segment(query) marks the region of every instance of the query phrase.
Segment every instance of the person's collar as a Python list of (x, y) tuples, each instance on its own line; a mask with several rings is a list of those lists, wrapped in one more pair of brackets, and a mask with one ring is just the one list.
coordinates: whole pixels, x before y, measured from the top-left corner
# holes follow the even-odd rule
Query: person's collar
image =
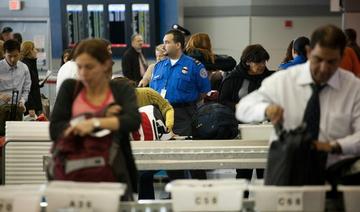
[[(301, 85), (308, 85), (312, 83), (314, 83), (314, 81), (311, 74), (310, 67), (310, 62), (308, 61), (302, 65), (302, 71), (300, 71), (299, 77), (297, 81), (298, 84)], [(335, 89), (339, 89), (340, 88), (339, 73), (340, 69), (338, 68), (334, 74), (332, 76), (327, 82), (326, 84)]]
[(171, 64), (170, 60), (179, 60), (175, 63), (177, 64), (184, 65), (183, 59), (184, 57), (184, 53), (182, 53), (180, 57), (177, 59), (175, 59), (167, 58), (165, 62), (165, 65), (170, 65), (168, 64), (172, 65)]
[(17, 69), (18, 61), (17, 64), (15, 66), (11, 66), (5, 58), (4, 59), (4, 63), (8, 71), (9, 70)]
[(140, 54), (142, 51), (142, 49), (138, 50), (132, 46), (132, 48), (136, 53)]
[(329, 80), (328, 79), (327, 85), (328, 85), (333, 88), (337, 90), (340, 89), (340, 77), (339, 72), (342, 71), (338, 68)]
[(297, 80), (297, 83), (300, 85), (308, 85), (314, 82), (312, 78), (310, 68), (310, 64), (308, 60), (307, 62), (299, 66), (302, 66), (302, 70), (300, 71), (299, 76)]

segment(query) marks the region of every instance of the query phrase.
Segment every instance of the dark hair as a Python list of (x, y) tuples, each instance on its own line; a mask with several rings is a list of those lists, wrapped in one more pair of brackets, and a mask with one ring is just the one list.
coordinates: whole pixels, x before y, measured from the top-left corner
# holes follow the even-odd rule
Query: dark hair
[(294, 40), (293, 47), (294, 51), (299, 55), (301, 55), (307, 57), (307, 53), (306, 46), (308, 46), (310, 45), (310, 41), (307, 37), (303, 36), (302, 36), (300, 37), (299, 37)]
[(19, 33), (14, 33), (13, 35), (13, 39), (17, 41), (21, 44), (23, 42), (22, 35)]
[(10, 27), (5, 27), (2, 29), (2, 33), (9, 33), (13, 32), (13, 29)]
[(338, 49), (340, 50), (340, 54), (343, 55), (345, 47), (346, 47), (346, 39), (345, 35), (340, 28), (337, 27), (333, 25), (328, 25), (317, 28), (313, 33), (312, 33), (310, 45), (311, 48), (315, 48), (316, 45), (319, 44), (319, 46), (332, 49)]
[(11, 52), (17, 50), (20, 52), (20, 43), (18, 41), (14, 40), (10, 39), (12, 40), (9, 40), (5, 41), (3, 46), (5, 54), (7, 52)]
[(268, 52), (259, 44), (253, 44), (255, 45), (250, 45), (246, 47), (243, 51), (241, 56), (240, 61), (241, 64), (244, 68), (249, 69), (249, 67), (246, 63), (250, 62), (259, 63), (264, 61), (268, 61), (270, 58), (270, 56)]
[(165, 33), (165, 35), (171, 34), (173, 35), (173, 39), (175, 43), (180, 43), (182, 48), (186, 47), (184, 46), (185, 44), (185, 38), (184, 34), (180, 31), (175, 29), (172, 29)]
[(110, 80), (112, 81), (121, 83), (125, 83), (134, 88), (138, 87), (137, 86), (137, 83), (135, 81), (128, 79), (130, 78), (124, 77), (116, 77)]
[(347, 40), (351, 42), (356, 42), (357, 34), (355, 30), (351, 28), (349, 28), (344, 31), (346, 36)]
[(282, 63), (286, 63), (293, 59), (292, 52), (292, 51), (294, 40), (290, 40), (292, 41), (288, 44), (288, 46), (286, 50), (285, 58), (283, 59)]
[(72, 60), (73, 49), (67, 48), (69, 49), (65, 49), (62, 54), (61, 59), (61, 67), (64, 63), (64, 58), (65, 54), (70, 54), (68, 56), (68, 60)]
[(111, 56), (107, 49), (107, 47), (105, 43), (100, 39), (88, 39), (81, 41), (74, 50), (73, 59), (75, 59), (80, 55), (84, 53), (88, 54), (99, 62), (103, 64), (107, 62), (109, 60), (111, 60)]

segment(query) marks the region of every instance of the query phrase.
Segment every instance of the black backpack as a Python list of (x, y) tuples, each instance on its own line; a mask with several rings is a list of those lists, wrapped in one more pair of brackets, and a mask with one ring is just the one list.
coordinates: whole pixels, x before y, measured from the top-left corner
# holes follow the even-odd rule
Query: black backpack
[(193, 139), (231, 139), (236, 138), (239, 133), (238, 126), (238, 121), (236, 120), (234, 112), (228, 107), (218, 103), (212, 103), (210, 104), (206, 104), (199, 107), (197, 111), (193, 117), (192, 124), (192, 131)]

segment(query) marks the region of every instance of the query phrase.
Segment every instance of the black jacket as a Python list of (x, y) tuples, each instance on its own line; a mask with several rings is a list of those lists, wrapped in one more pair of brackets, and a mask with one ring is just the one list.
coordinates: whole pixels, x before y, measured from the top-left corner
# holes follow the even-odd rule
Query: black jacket
[(31, 86), (27, 102), (25, 104), (28, 114), (28, 110), (34, 109), (36, 112), (41, 111), (42, 111), (42, 106), (40, 90), (38, 73), (37, 66), (37, 59), (24, 58), (23, 60), (22, 58), (22, 62), (26, 64), (29, 70), (31, 79)]
[(141, 74), (140, 73), (140, 69), (139, 58), (140, 54), (132, 47), (129, 47), (124, 53), (122, 59), (122, 71), (124, 76), (134, 81), (139, 82), (142, 78)]
[[(120, 105), (122, 109), (121, 114), (117, 117), (119, 118), (120, 128), (116, 133), (120, 141), (120, 147), (123, 152), (130, 178), (133, 190), (137, 192), (137, 171), (133, 156), (129, 138), (129, 133), (138, 129), (141, 121), (140, 115), (138, 111), (137, 101), (134, 89), (125, 83), (114, 82), (110, 82), (110, 86), (116, 103)], [(55, 143), (65, 130), (69, 125), (69, 121), (71, 120), (72, 112), (71, 110), (73, 102), (83, 86), (81, 83), (77, 84), (77, 81), (73, 79), (67, 79), (62, 85), (57, 96), (51, 118), (50, 127), (50, 137)], [(74, 93), (76, 89), (77, 93)]]
[(186, 53), (187, 55), (196, 59), (200, 61), (205, 67), (207, 71), (210, 71), (221, 70), (225, 72), (231, 71), (236, 66), (236, 62), (234, 58), (230, 56), (226, 55), (215, 55), (215, 60), (213, 64), (210, 60), (206, 60), (204, 56), (200, 50), (194, 50), (194, 51), (190, 53)]
[(262, 82), (266, 77), (270, 76), (273, 72), (268, 70), (266, 67), (265, 70), (262, 75), (249, 75), (247, 70), (240, 64), (238, 65), (237, 65), (235, 69), (229, 73), (223, 81), (221, 85), (219, 90), (220, 92), (219, 98), (219, 102), (230, 107), (231, 109), (235, 111), (235, 106), (239, 101), (240, 100), (239, 96), (239, 92), (242, 86), (244, 79), (248, 80), (249, 82), (248, 92), (246, 93), (250, 93), (260, 87)]

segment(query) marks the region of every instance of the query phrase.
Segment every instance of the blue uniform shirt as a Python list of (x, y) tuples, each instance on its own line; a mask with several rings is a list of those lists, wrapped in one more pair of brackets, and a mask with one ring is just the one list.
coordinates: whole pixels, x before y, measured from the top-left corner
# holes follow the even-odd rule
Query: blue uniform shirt
[(281, 70), (286, 69), (292, 66), (304, 63), (308, 60), (307, 59), (305, 56), (300, 55), (296, 56), (293, 60), (288, 61), (290, 62), (284, 63), (279, 65), (279, 69)]
[(185, 103), (194, 102), (198, 100), (201, 93), (206, 93), (211, 90), (210, 83), (207, 72), (203, 64), (196, 60), (184, 54), (182, 54), (178, 61), (172, 66), (169, 58), (161, 61), (156, 64), (153, 71), (152, 79), (149, 86), (161, 94), (165, 88), (166, 91), (165, 99), (172, 103)]

